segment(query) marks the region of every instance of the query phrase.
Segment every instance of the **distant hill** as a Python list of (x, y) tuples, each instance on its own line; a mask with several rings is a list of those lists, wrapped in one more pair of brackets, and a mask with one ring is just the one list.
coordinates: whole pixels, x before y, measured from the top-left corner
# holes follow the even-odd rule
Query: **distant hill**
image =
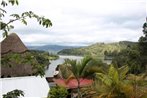
[(136, 42), (124, 41), (119, 41), (121, 42), (107, 43), (98, 43), (88, 46), (79, 48), (65, 49), (62, 50), (58, 52), (58, 54), (63, 55), (83, 55), (81, 56), (85, 55), (89, 55), (93, 57), (104, 57), (104, 53), (111, 53), (115, 51), (115, 52), (119, 52), (119, 51), (128, 47), (132, 47), (132, 46), (137, 44)]
[(68, 49), (80, 47), (81, 46), (67, 46), (53, 45), (45, 45), (43, 46), (28, 46), (27, 45), (28, 49), (33, 50), (37, 50), (48, 51), (52, 53), (56, 53), (64, 49)]

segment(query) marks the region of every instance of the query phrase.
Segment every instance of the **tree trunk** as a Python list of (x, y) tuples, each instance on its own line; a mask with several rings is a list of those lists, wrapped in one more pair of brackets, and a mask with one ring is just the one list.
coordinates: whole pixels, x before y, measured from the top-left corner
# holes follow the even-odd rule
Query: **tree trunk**
[(80, 82), (77, 78), (78, 85), (77, 90), (78, 94), (78, 98), (82, 98), (80, 91)]

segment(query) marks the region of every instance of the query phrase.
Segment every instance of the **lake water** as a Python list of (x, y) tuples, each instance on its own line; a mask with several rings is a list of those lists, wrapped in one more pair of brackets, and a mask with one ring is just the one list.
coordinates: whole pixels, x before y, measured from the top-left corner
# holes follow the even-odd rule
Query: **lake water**
[(64, 59), (68, 59), (66, 58), (71, 59), (73, 59), (79, 61), (84, 57), (78, 56), (67, 56), (59, 55), (59, 59), (51, 61), (50, 62), (49, 68), (45, 71), (45, 76), (48, 77), (53, 77), (54, 72), (56, 67), (57, 67), (57, 65), (64, 63)]
[[(50, 62), (49, 68), (45, 71), (45, 76), (48, 77), (53, 77), (54, 72), (56, 67), (58, 66), (56, 65), (63, 64), (64, 63), (64, 59), (68, 59), (66, 58), (71, 59), (73, 59), (79, 61), (84, 57), (78, 56), (67, 56), (59, 55), (59, 59), (51, 61)], [(110, 64), (111, 62), (111, 60), (103, 60), (104, 63)]]

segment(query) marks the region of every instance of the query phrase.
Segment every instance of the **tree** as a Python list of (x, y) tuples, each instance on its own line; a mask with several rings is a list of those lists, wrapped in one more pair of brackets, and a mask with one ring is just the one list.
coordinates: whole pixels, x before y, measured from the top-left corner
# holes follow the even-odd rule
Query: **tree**
[(147, 77), (147, 73), (144, 73), (139, 75), (129, 74), (127, 77), (127, 78), (130, 82), (133, 88), (133, 93), (132, 94), (133, 98), (147, 98), (147, 83), (146, 79)]
[(147, 36), (147, 18), (146, 16), (146, 21), (143, 25), (143, 32), (146, 38)]
[(71, 75), (67, 80), (73, 78), (73, 77), (77, 80), (78, 84), (77, 90), (78, 92), (78, 97), (81, 98), (80, 87), (80, 79), (81, 77), (85, 77), (85, 73), (84, 75), (86, 68), (87, 65), (88, 67), (88, 63), (92, 60), (90, 59), (92, 58), (86, 57), (82, 59), (81, 62), (78, 62), (75, 60), (66, 59), (65, 62), (65, 63), (68, 68), (72, 73), (72, 77)]
[[(96, 73), (95, 85), (94, 86), (97, 92), (98, 96), (98, 98), (126, 98), (125, 96), (131, 92), (132, 92), (132, 90), (131, 86), (127, 83), (125, 79), (126, 77), (126, 75), (129, 69), (127, 66), (123, 66), (123, 67), (116, 69), (118, 68), (116, 68), (112, 65), (111, 65), (108, 70), (108, 72), (104, 73)], [(131, 98), (130, 96), (129, 98)]]
[(139, 40), (139, 46), (138, 44), (140, 55), (141, 55), (141, 59), (142, 65), (147, 67), (147, 19), (146, 17), (146, 21), (143, 25), (143, 30), (144, 36), (141, 36)]
[(10, 4), (12, 4), (13, 7), (13, 5), (17, 5), (19, 4), (18, 0), (8, 0), (6, 1), (2, 0), (1, 5), (4, 7), (2, 8), (0, 8), (0, 30), (4, 31), (3, 32), (3, 37), (7, 37), (8, 36), (8, 32), (15, 27), (11, 24), (16, 21), (20, 21), (24, 24), (27, 25), (27, 23), (26, 19), (29, 18), (35, 18), (39, 24), (46, 27), (46, 28), (52, 26), (52, 24), (50, 20), (44, 17), (40, 17), (40, 16), (32, 12), (33, 11), (23, 12), (23, 13), (19, 15), (20, 14), (12, 14), (9, 16), (14, 18), (12, 20), (11, 18), (8, 22), (4, 22), (3, 19), (7, 13), (7, 11), (3, 9), (3, 8), (9, 5)]
[[(9, 32), (10, 32), (10, 30), (14, 28), (13, 23), (17, 21), (19, 21), (26, 25), (27, 25), (27, 18), (35, 18), (39, 24), (46, 27), (47, 28), (51, 26), (52, 26), (52, 22), (48, 19), (43, 16), (43, 17), (40, 16), (36, 14), (31, 11), (26, 12), (22, 12), (22, 14), (15, 14), (17, 13), (11, 14), (9, 18), (10, 18), (6, 23), (4, 20), (5, 16), (7, 15), (7, 11), (5, 9), (6, 6), (10, 5), (14, 6), (15, 5), (19, 5), (19, 4), (18, 0), (3, 0), (1, 1), (1, 5), (2, 7), (0, 9), (0, 31), (4, 31), (1, 33), (3, 33), (3, 37), (7, 37)], [(28, 63), (29, 61), (29, 64), (33, 65), (33, 70), (34, 70), (38, 69), (37, 70), (35, 74), (36, 75), (40, 74), (39, 75), (43, 76), (45, 73), (44, 69), (46, 65), (42, 64), (46, 62), (42, 62), (42, 60), (46, 61), (47, 60), (43, 57), (38, 55), (34, 55), (38, 53), (27, 52), (29, 53), (23, 53), (28, 55), (25, 55), (26, 58), (18, 58), (24, 56), (18, 53), (12, 53), (12, 56), (10, 52), (8, 55), (10, 54), (10, 57), (7, 58), (6, 56), (3, 57), (2, 62), (4, 64), (9, 63), (9, 61), (7, 60), (5, 59), (8, 59), (10, 60), (11, 57), (13, 59), (10, 61), (14, 62), (12, 61), (17, 61), (17, 64), (22, 63), (22, 64), (24, 63)], [(17, 57), (16, 59), (12, 57), (15, 57), (13, 56)], [(30, 58), (32, 57), (34, 56), (34, 58)]]
[(16, 90), (11, 91), (6, 94), (3, 95), (3, 98), (19, 98), (20, 96), (24, 96), (24, 95), (23, 91), (15, 89)]
[(146, 17), (146, 22), (144, 23), (142, 29), (143, 27), (143, 32), (144, 36), (141, 36), (139, 40), (139, 46), (141, 51), (140, 51), (142, 55), (147, 55), (146, 51), (147, 53), (147, 45), (146, 47), (147, 43), (147, 19)]
[(139, 74), (145, 72), (147, 69), (147, 18), (146, 21), (143, 25), (143, 30), (144, 36), (141, 36), (138, 43), (132, 47), (131, 45), (131, 47), (129, 46), (125, 49), (120, 51), (114, 58), (112, 62), (114, 64), (119, 66), (120, 68), (123, 65), (128, 65), (130, 69), (130, 71), (129, 72), (133, 74)]
[(121, 67), (123, 65), (128, 65), (129, 69), (129, 72), (133, 74), (139, 74), (143, 72), (145, 72), (145, 68), (146, 67), (142, 66), (141, 57), (139, 52), (138, 47), (134, 46), (135, 47), (129, 47), (123, 50), (122, 50), (113, 58), (112, 63), (113, 64), (119, 66), (117, 67)]
[(129, 68), (128, 66), (123, 66), (119, 68), (114, 67), (114, 65), (110, 65), (109, 70), (108, 68), (108, 72), (104, 73), (96, 73), (96, 75), (94, 87), (96, 89), (97, 95), (98, 97), (96, 98), (146, 98), (147, 96), (146, 97), (147, 91), (147, 83), (145, 79), (146, 78), (146, 74), (141, 75), (139, 76), (131, 74), (128, 74)]
[[(15, 66), (24, 66), (29, 65), (27, 66), (32, 66), (32, 69), (29, 69), (28, 67), (27, 71), (23, 70), (22, 71), (21, 75), (19, 72), (19, 75), (16, 75), (16, 73), (14, 73), (18, 71), (15, 71), (13, 74), (13, 69), (12, 71), (11, 69), (12, 72), (9, 73), (10, 76), (14, 76), (13, 75), (15, 76), (30, 75), (34, 75), (38, 76), (36, 75), (44, 76), (45, 74), (45, 67), (49, 65), (49, 61), (48, 56), (50, 55), (46, 52), (42, 51), (36, 51), (30, 50), (32, 51), (28, 51), (22, 54), (18, 53), (11, 53), (13, 52), (4, 55), (4, 56), (1, 57), (1, 65), (2, 67), (7, 69), (8, 68), (12, 68), (10, 69), (18, 68)], [(32, 73), (29, 72), (29, 70), (32, 70)], [(19, 69), (14, 69), (17, 70)], [(24, 68), (26, 68), (25, 66)]]
[(52, 88), (51, 88), (48, 95), (48, 98), (67, 98), (65, 97), (69, 94), (68, 93), (67, 89), (62, 87), (57, 86)]
[[(83, 90), (80, 86), (80, 81), (81, 77), (83, 79), (93, 79), (94, 77), (94, 73), (97, 72), (104, 73), (107, 69), (108, 66), (100, 60), (94, 59), (87, 56), (85, 57), (80, 61), (79, 62), (76, 60), (65, 59), (65, 63), (59, 67), (61, 71), (61, 75), (63, 79), (64, 78), (68, 84), (68, 80), (69, 82), (71, 78), (72, 80), (73, 78), (77, 80), (78, 84), (77, 88), (78, 96), (81, 98), (81, 96), (85, 96), (85, 95), (88, 96), (85, 93), (85, 89), (83, 92)], [(82, 95), (81, 94), (82, 92)]]

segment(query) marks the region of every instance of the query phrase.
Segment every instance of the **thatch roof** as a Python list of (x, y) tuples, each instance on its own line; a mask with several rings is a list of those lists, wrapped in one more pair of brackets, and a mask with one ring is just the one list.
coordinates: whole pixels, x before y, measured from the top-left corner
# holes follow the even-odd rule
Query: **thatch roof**
[[(37, 71), (36, 67), (34, 66), (36, 65), (39, 63), (35, 60), (37, 59), (32, 58), (28, 60), (28, 56), (29, 57), (34, 54), (29, 53), (31, 52), (29, 51), (28, 51), (26, 52), (19, 54), (21, 53), (8, 53), (1, 56), (1, 65), (0, 76), (3, 77), (11, 77), (9, 76), (13, 77), (24, 76), (34, 75)], [(33, 65), (34, 63), (35, 65)]]
[[(0, 43), (1, 45), (1, 51), (0, 51), (2, 55), (1, 58), (3, 61), (4, 59), (2, 59), (6, 57), (8, 56), (12, 53), (19, 53), (21, 55), (25, 55), (26, 51), (28, 50), (27, 47), (26, 47), (18, 36), (17, 34), (13, 33), (12, 33)], [(5, 77), (12, 76), (16, 77), (14, 76), (26, 76), (31, 75), (33, 74), (33, 70), (31, 65), (21, 64), (13, 63), (16, 61), (10, 60), (6, 61), (6, 62), (11, 65), (8, 66), (4, 64), (2, 64), (1, 68), (0, 72), (1, 70), (1, 77), (3, 76)]]
[(25, 76), (33, 75), (34, 72), (32, 66), (31, 65), (23, 64), (17, 64), (11, 67), (7, 66), (2, 66), (1, 69), (1, 77), (10, 77), (8, 76), (12, 77)]
[(5, 54), (9, 52), (22, 53), (28, 50), (27, 47), (26, 47), (18, 36), (18, 35), (14, 33), (10, 33), (12, 34), (8, 35), (8, 37), (3, 40), (0, 44), (1, 44), (1, 54)]

